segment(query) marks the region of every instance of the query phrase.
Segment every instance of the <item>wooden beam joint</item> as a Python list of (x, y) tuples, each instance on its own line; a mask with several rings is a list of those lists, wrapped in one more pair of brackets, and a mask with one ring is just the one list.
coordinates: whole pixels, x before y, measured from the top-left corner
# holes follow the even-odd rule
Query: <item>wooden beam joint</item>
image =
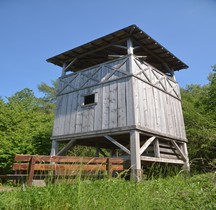
[(60, 151), (56, 154), (57, 156), (62, 155), (68, 151), (73, 145), (75, 143), (76, 139), (73, 139), (69, 141)]
[(111, 137), (107, 135), (103, 137), (105, 137), (105, 138), (114, 144), (118, 147), (125, 152), (130, 155), (130, 151), (124, 146)]
[(148, 147), (156, 138), (157, 137), (153, 136), (149, 138), (143, 145), (140, 149), (140, 156)]
[(178, 145), (174, 140), (171, 140), (171, 142), (176, 149), (177, 151), (184, 161), (187, 161), (187, 157), (185, 156), (183, 152)]

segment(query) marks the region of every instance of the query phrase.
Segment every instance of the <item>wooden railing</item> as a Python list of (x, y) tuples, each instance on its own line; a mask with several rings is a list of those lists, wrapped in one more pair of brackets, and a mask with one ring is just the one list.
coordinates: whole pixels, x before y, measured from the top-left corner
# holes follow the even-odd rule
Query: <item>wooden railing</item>
[(54, 180), (58, 177), (71, 177), (80, 174), (91, 176), (95, 172), (103, 171), (107, 171), (107, 177), (112, 177), (113, 170), (119, 172), (124, 170), (123, 163), (124, 162), (122, 158), (112, 158), (90, 157), (83, 157), (61, 156), (52, 156), (54, 157), (49, 156), (29, 155), (15, 155), (14, 162), (12, 168), (16, 173), (12, 175), (7, 175), (8, 178), (13, 179), (25, 178), (27, 180), (27, 184), (30, 186), (32, 185), (33, 179), (38, 179), (43, 178), (48, 176), (53, 178)]

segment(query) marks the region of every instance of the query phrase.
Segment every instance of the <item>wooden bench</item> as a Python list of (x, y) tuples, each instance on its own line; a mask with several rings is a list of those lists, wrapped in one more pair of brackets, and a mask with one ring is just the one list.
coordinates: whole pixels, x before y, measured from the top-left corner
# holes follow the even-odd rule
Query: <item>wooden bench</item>
[(15, 174), (10, 174), (6, 175), (6, 179), (19, 180), (26, 180), (28, 185), (31, 186), (34, 179), (43, 179), (48, 176), (54, 180), (57, 178), (62, 178), (73, 177), (79, 175), (85, 175), (90, 176), (104, 172), (108, 177), (112, 177), (113, 171), (117, 171), (120, 172), (124, 170), (123, 164), (124, 162), (122, 158), (112, 158), (90, 157), (83, 157), (61, 156), (56, 156), (50, 157), (52, 156), (30, 155), (15, 155), (14, 162), (12, 168), (13, 171), (15, 171)]

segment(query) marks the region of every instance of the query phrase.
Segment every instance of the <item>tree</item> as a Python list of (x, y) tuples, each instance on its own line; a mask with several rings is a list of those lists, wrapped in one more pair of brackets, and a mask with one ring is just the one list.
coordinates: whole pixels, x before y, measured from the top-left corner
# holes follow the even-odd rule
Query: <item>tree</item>
[(190, 85), (185, 88), (187, 89), (181, 89), (182, 98), (182, 102), (184, 117), (189, 148), (189, 154), (191, 159), (196, 158), (204, 158), (208, 160), (213, 160), (216, 156), (215, 152), (216, 142), (216, 98), (216, 85), (215, 87), (216, 81), (215, 70), (209, 75), (209, 84), (203, 86), (199, 85)]
[(216, 65), (212, 66), (213, 72), (209, 74), (209, 78), (208, 76), (209, 82), (208, 87), (205, 95), (203, 96), (202, 101), (203, 102), (205, 106), (205, 110), (210, 114), (214, 116), (214, 120), (216, 120)]
[(9, 97), (7, 102), (0, 100), (0, 134), (1, 138), (0, 145), (0, 173), (5, 173), (9, 170), (13, 160), (13, 156), (16, 154), (49, 154), (51, 146), (50, 141), (51, 132), (53, 124), (53, 113), (48, 113), (44, 112), (41, 108), (40, 100), (34, 96), (34, 92), (27, 88), (20, 91)]
[(40, 84), (38, 86), (39, 91), (43, 93), (44, 95), (45, 96), (39, 99), (43, 109), (47, 112), (53, 112), (55, 108), (56, 99), (57, 93), (58, 81), (56, 80), (54, 81), (52, 81), (52, 85), (50, 86), (47, 84), (43, 82)]

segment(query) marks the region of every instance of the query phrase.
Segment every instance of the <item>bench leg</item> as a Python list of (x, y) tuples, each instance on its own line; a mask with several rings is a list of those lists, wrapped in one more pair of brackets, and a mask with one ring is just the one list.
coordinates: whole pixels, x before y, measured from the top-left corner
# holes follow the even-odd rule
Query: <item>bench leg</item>
[(32, 186), (33, 178), (34, 174), (35, 162), (35, 158), (33, 157), (32, 156), (29, 163), (28, 178), (28, 186)]

